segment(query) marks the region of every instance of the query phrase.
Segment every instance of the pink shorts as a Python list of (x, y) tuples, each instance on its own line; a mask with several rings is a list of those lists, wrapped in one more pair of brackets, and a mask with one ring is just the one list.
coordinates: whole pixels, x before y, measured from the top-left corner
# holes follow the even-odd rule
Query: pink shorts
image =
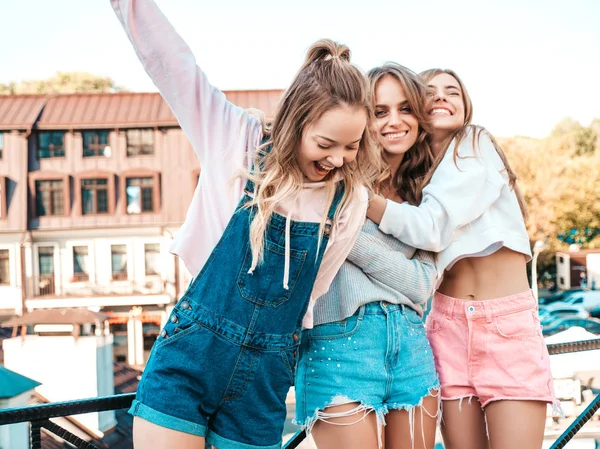
[(531, 290), (511, 296), (482, 301), (457, 299), (435, 292), (431, 313), (427, 316), (427, 333), (433, 353), (441, 384), (441, 400), (461, 399), (467, 397), (478, 397), (483, 408), (492, 401), (503, 400), (534, 400), (556, 404), (548, 352), (542, 335), (536, 301)]

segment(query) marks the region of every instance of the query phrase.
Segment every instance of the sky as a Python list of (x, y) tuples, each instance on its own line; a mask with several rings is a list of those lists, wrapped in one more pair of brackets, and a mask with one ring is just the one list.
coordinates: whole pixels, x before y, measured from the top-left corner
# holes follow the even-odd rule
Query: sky
[[(213, 84), (221, 89), (283, 89), (288, 85), (302, 62), (307, 49), (316, 40), (326, 37), (348, 44), (354, 63), (367, 70), (386, 61), (395, 61), (418, 72), (433, 67), (452, 68), (462, 77), (474, 102), (474, 121), (501, 137), (517, 135), (544, 138), (563, 117), (572, 117), (585, 126), (600, 115), (600, 1), (596, 0), (362, 0), (303, 0), (294, 2), (282, 0), (156, 0), (164, 12), (195, 53), (198, 63)], [(107, 0), (0, 0), (0, 83), (50, 77), (58, 71), (84, 71), (113, 78), (116, 83), (134, 91), (157, 91), (137, 59)]]

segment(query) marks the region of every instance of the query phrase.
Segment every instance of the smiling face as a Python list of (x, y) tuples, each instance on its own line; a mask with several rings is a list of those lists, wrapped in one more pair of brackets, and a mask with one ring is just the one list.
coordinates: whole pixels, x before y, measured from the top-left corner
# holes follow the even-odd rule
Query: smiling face
[(331, 176), (335, 170), (352, 161), (356, 158), (360, 142), (363, 136), (367, 123), (367, 113), (364, 108), (341, 105), (326, 112), (317, 120), (303, 130), (302, 137), (297, 155), (299, 167), (307, 181), (312, 182), (322, 181)]
[(419, 124), (409, 104), (405, 90), (399, 81), (391, 75), (387, 75), (378, 80), (375, 90), (375, 120), (374, 125), (377, 136), (389, 159), (397, 159), (401, 161), (403, 156), (416, 142), (419, 130)]
[(452, 75), (446, 73), (442, 73), (433, 77), (428, 83), (429, 93), (426, 108), (426, 112), (431, 118), (433, 129), (434, 138), (444, 138), (457, 130), (465, 124), (465, 104), (464, 95), (459, 83)]

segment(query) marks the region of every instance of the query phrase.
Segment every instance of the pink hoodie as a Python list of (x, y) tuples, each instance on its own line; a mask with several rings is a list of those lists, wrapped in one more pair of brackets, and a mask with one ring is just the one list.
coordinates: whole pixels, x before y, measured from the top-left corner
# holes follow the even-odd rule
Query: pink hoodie
[[(200, 179), (184, 223), (176, 235), (171, 248), (172, 252), (181, 258), (192, 275), (197, 275), (221, 237), (241, 198), (246, 180), (241, 179), (231, 182), (240, 167), (249, 167), (254, 151), (263, 136), (260, 122), (244, 110), (227, 101), (223, 93), (209, 83), (205, 75), (198, 66), (190, 49), (152, 0), (111, 0), (112, 5), (145, 69), (174, 113), (200, 161), (202, 169)], [(302, 323), (306, 328), (312, 327), (312, 308), (316, 299), (326, 293), (332, 280), (352, 247), (365, 219), (367, 204), (367, 190), (361, 187), (354, 192), (354, 197), (335, 223), (312, 293), (308, 311)], [(297, 221), (320, 222), (327, 209), (327, 190), (322, 183), (305, 183), (299, 198), (282, 202), (276, 212)]]

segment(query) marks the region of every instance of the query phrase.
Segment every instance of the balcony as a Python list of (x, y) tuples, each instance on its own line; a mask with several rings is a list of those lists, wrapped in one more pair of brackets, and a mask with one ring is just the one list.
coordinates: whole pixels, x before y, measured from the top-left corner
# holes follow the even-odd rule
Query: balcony
[(26, 282), (27, 308), (52, 307), (79, 307), (100, 306), (122, 304), (125, 300), (131, 304), (168, 304), (174, 296), (175, 292), (174, 285), (162, 279), (158, 276), (146, 276), (143, 281), (129, 280), (125, 278), (112, 279), (102, 283), (90, 280), (88, 275), (78, 275), (68, 279), (59, 280), (54, 275), (43, 275), (27, 277)]

